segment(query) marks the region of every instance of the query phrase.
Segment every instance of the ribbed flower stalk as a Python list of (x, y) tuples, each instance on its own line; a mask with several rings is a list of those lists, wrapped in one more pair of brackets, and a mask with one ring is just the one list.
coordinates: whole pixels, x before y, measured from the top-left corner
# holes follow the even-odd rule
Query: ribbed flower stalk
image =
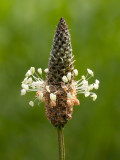
[(65, 160), (65, 149), (64, 140), (64, 136), (63, 129), (64, 131), (63, 127), (59, 126), (57, 127), (58, 139), (58, 144), (59, 156), (59, 160)]

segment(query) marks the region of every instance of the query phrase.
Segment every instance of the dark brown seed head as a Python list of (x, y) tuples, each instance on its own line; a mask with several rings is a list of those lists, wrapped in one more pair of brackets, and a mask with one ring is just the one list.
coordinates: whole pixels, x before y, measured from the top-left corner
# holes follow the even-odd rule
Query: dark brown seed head
[(49, 71), (47, 75), (47, 80), (48, 84), (56, 85), (61, 84), (62, 80), (62, 78), (65, 74), (66, 76), (68, 72), (70, 72), (72, 73), (72, 77), (71, 81), (74, 77), (73, 71), (74, 69), (73, 62), (74, 64), (72, 52), (71, 40), (68, 28), (66, 23), (64, 19), (62, 18), (61, 18), (56, 30), (53, 43), (52, 50), (50, 54), (49, 64), (48, 67)]

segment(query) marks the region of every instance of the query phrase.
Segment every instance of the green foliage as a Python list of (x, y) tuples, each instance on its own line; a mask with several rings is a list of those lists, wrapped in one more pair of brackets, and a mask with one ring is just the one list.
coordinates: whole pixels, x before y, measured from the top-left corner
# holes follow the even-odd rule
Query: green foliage
[(85, 73), (87, 67), (92, 69), (95, 73), (95, 77), (100, 80), (100, 88), (97, 92), (99, 98), (94, 102), (89, 98), (79, 97), (81, 104), (82, 105), (74, 107), (74, 112), (72, 120), (66, 125), (65, 130), (66, 159), (73, 160), (119, 160), (120, 156), (120, 74), (120, 0), (111, 0), (107, 1), (103, 0), (65, 0), (58, 1), (54, 0), (23, 0), (25, 1), (17, 0), (0, 0), (0, 82), (0, 160), (52, 160), (57, 159), (57, 132), (45, 117), (44, 108), (43, 104), (37, 105), (33, 108), (29, 107), (28, 102), (32, 99), (32, 95), (28, 94), (24, 97), (20, 97), (21, 81), (23, 80), (25, 72), (32, 66), (46, 68), (48, 64), (48, 60), (56, 27), (61, 17), (64, 17), (69, 27), (71, 35), (73, 51), (76, 61), (75, 66), (79, 71), (79, 76)]

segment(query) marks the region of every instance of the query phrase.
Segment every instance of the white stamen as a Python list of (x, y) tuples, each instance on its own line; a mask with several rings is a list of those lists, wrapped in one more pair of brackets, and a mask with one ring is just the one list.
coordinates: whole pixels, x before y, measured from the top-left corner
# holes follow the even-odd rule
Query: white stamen
[(22, 82), (23, 84), (27, 84), (28, 77), (26, 77)]
[(75, 76), (78, 76), (78, 70), (76, 68), (74, 71)]
[(42, 69), (41, 68), (37, 68), (39, 69), (37, 70), (40, 75), (42, 74)]
[(21, 90), (21, 95), (25, 95), (26, 94), (26, 90), (24, 89)]
[(100, 82), (100, 81), (96, 79), (95, 82), (97, 84), (101, 83)]
[(50, 98), (52, 101), (56, 101), (56, 95), (52, 93), (50, 94)]
[(81, 81), (83, 82), (83, 86), (88, 86), (88, 81), (86, 80)]
[(34, 102), (32, 100), (31, 102), (30, 100), (29, 105), (33, 107), (34, 106)]
[(50, 93), (50, 91), (49, 86), (46, 86), (46, 90)]
[(43, 85), (44, 81), (43, 80), (38, 82), (40, 83), (38, 84)]
[(28, 90), (29, 89), (28, 85), (24, 84), (21, 85), (23, 89)]
[(35, 72), (35, 67), (31, 67), (30, 70), (31, 74), (34, 74)]
[(43, 96), (43, 94), (44, 93), (40, 92), (38, 98), (40, 100), (42, 100)]
[(90, 94), (90, 92), (85, 92), (85, 97), (88, 97)]
[[(78, 81), (77, 82), (76, 89), (76, 93), (82, 93), (86, 96), (84, 97), (88, 97), (90, 94), (92, 98), (93, 96), (93, 100), (96, 100), (97, 96), (95, 93), (91, 92), (90, 91), (94, 89), (98, 89), (100, 81), (99, 83), (99, 79), (98, 81), (96, 78), (95, 83), (89, 85), (88, 83), (88, 79), (90, 79), (94, 74), (92, 73), (94, 72), (89, 69), (87, 69), (88, 73), (85, 78), (84, 74), (82, 77), (83, 78)], [(90, 75), (87, 79), (88, 74), (90, 74)]]
[(27, 81), (27, 83), (31, 84), (32, 82), (32, 78), (30, 77)]
[(89, 90), (93, 90), (94, 86), (92, 83), (90, 86), (89, 84)]
[(31, 75), (31, 71), (29, 69), (25, 75), (27, 77), (29, 77)]
[(94, 102), (97, 98), (97, 95), (94, 93), (90, 96), (94, 99), (93, 100)]
[(94, 74), (92, 70), (88, 69), (87, 68), (88, 73), (92, 76), (94, 76)]
[(71, 98), (71, 93), (68, 93), (67, 96), (69, 98)]
[(72, 82), (71, 87), (73, 87), (77, 86), (77, 82)]
[(68, 78), (65, 76), (62, 77), (63, 82), (67, 83), (68, 82)]
[(47, 68), (43, 71), (46, 73), (48, 73), (49, 69)]
[(85, 76), (83, 75), (82, 74), (82, 79), (85, 80)]
[(98, 90), (97, 89), (99, 88), (99, 84), (94, 83), (96, 84), (94, 84), (94, 89)]
[(34, 89), (36, 86), (36, 82), (33, 82), (31, 85), (32, 88)]
[(67, 76), (68, 80), (71, 80), (71, 72), (68, 72)]

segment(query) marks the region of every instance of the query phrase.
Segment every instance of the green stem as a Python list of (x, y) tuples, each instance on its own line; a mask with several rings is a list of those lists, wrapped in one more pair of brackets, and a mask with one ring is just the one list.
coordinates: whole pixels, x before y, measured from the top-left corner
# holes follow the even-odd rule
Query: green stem
[(58, 137), (58, 141), (59, 155), (59, 160), (65, 160), (65, 149), (64, 140), (63, 127), (61, 126), (60, 125), (57, 129)]

